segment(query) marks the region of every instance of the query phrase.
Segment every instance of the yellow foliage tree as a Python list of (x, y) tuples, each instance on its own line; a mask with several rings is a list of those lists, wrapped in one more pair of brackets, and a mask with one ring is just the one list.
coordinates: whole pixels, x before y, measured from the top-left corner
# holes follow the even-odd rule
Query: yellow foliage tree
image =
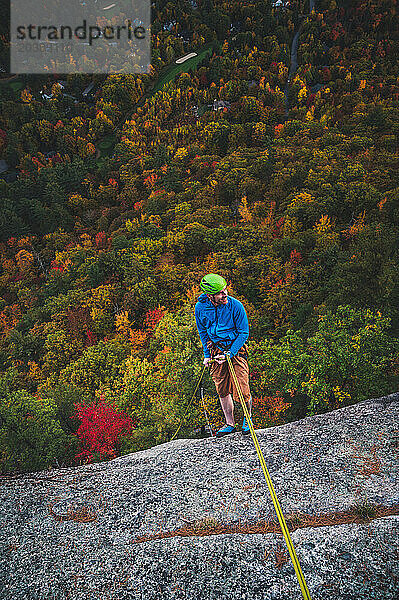
[(34, 381), (39, 381), (42, 373), (40, 368), (38, 364), (34, 361), (28, 361), (29, 371), (27, 374), (27, 378)]
[(26, 103), (30, 103), (32, 99), (32, 95), (29, 90), (25, 88), (21, 93), (21, 98), (22, 102)]
[(328, 215), (322, 215), (319, 221), (315, 224), (314, 228), (318, 235), (316, 242), (317, 247), (325, 249), (329, 248), (333, 246), (339, 241), (339, 234), (333, 231), (333, 223)]
[(298, 206), (309, 204), (314, 202), (314, 198), (309, 193), (305, 192), (301, 192), (295, 196), (292, 200), (289, 206), (289, 208), (294, 208)]
[(90, 309), (104, 310), (102, 309), (109, 309), (112, 305), (114, 297), (114, 290), (113, 286), (109, 284), (106, 284), (90, 290), (90, 295), (81, 305)]
[(86, 199), (83, 198), (80, 194), (72, 194), (68, 199), (68, 203), (71, 207), (76, 209), (77, 208), (84, 207)]
[(29, 272), (34, 266), (34, 258), (32, 254), (26, 250), (22, 249), (17, 253), (15, 257), (18, 267), (22, 273)]
[(243, 196), (241, 199), (240, 206), (239, 204), (238, 211), (242, 218), (241, 220), (245, 222), (250, 222), (253, 220), (253, 216), (251, 212), (248, 207), (247, 198), (247, 196)]
[(85, 233), (81, 235), (80, 238), (83, 248), (91, 248), (93, 245), (90, 235), (86, 233)]
[(266, 123), (263, 122), (259, 122), (254, 125), (253, 130), (253, 139), (254, 141), (259, 143), (263, 141), (266, 135), (267, 131), (267, 127)]
[(131, 327), (131, 323), (129, 319), (128, 313), (127, 311), (123, 311), (116, 314), (115, 319), (115, 323), (116, 329), (119, 335), (120, 335), (124, 338), (128, 338), (131, 331), (132, 331)]
[(299, 102), (303, 102), (306, 100), (307, 96), (307, 89), (305, 85), (303, 88), (302, 86), (298, 93), (298, 100)]
[(69, 269), (72, 265), (73, 264), (70, 256), (68, 251), (62, 251), (60, 252), (56, 251), (55, 256), (55, 262), (56, 262), (58, 266), (63, 267), (64, 271), (69, 271)]
[(324, 233), (331, 230), (332, 228), (332, 224), (329, 216), (327, 215), (322, 215), (322, 216), (315, 226), (316, 231), (320, 234)]
[(182, 147), (177, 150), (174, 156), (175, 159), (181, 160), (185, 158), (188, 154), (188, 152), (186, 148)]
[(314, 112), (315, 108), (314, 106), (310, 106), (312, 107), (307, 111), (306, 116), (306, 120), (311, 121), (314, 119)]

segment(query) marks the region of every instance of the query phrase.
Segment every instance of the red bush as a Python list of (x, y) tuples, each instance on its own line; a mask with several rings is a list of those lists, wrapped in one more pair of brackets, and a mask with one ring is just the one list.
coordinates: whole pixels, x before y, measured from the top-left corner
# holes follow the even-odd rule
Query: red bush
[(145, 315), (144, 322), (145, 325), (147, 329), (154, 330), (158, 323), (162, 318), (166, 312), (162, 309), (164, 308), (159, 307), (153, 310), (148, 310)]
[(95, 238), (95, 242), (97, 249), (105, 249), (107, 246), (107, 234), (103, 231), (99, 231), (101, 232), (98, 232)]
[(121, 435), (129, 433), (136, 425), (132, 418), (125, 414), (117, 411), (113, 405), (106, 403), (103, 396), (97, 404), (88, 405), (75, 403), (75, 411), (74, 418), (78, 418), (81, 422), (76, 434), (83, 447), (82, 451), (75, 456), (75, 459), (86, 458), (88, 463), (94, 459), (93, 453), (97, 453), (105, 457), (111, 458), (117, 456), (117, 448)]

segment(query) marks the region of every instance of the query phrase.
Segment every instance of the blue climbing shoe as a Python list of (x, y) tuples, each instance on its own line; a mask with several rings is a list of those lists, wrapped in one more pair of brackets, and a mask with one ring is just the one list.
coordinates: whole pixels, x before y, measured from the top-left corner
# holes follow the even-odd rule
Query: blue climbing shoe
[(250, 433), (250, 429), (246, 419), (246, 417), (245, 416), (243, 421), (242, 428), (242, 434), (245, 435), (249, 434)]
[(236, 432), (236, 430), (235, 426), (227, 425), (226, 425), (218, 431), (217, 430), (216, 437), (220, 437)]

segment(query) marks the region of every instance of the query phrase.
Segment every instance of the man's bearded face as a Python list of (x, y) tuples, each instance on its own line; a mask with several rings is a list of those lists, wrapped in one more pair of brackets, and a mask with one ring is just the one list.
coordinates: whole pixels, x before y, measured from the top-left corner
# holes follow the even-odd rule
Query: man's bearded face
[(216, 294), (212, 295), (211, 297), (215, 305), (226, 305), (228, 302), (228, 298), (227, 285), (225, 288)]

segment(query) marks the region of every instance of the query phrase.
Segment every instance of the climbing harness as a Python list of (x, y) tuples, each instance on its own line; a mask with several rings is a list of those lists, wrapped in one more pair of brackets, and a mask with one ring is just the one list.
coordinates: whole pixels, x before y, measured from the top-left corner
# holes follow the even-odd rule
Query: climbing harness
[(280, 526), (287, 545), (288, 550), (294, 567), (304, 600), (311, 600), (310, 594), (299, 563), (287, 526), (286, 522), (279, 503), (266, 465), (265, 460), (256, 435), (250, 415), (242, 394), (231, 360), (230, 356), (227, 352), (226, 357), (231, 374), (240, 399), (241, 404), (250, 429), (251, 436), (255, 446), (256, 450), (271, 496)]
[(171, 439), (169, 440), (171, 441), (175, 438), (181, 427), (190, 407), (194, 399), (198, 389), (202, 381), (205, 372), (206, 366), (207, 365), (204, 365), (200, 375), (200, 377), (195, 387), (194, 393), (193, 394), (186, 408), (185, 412), (175, 433)]

